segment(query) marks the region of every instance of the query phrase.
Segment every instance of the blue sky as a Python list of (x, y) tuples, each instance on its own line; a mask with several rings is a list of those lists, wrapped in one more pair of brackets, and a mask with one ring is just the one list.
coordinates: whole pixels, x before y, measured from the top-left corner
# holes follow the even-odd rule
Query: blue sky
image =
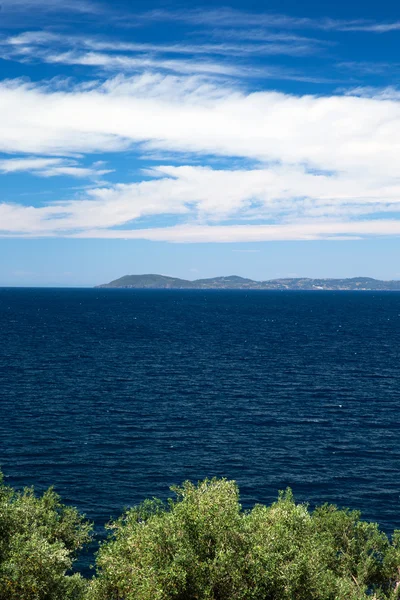
[(170, 2), (110, 2), (91, 0), (1, 0), (0, 5), (0, 247), (0, 285), (95, 285), (128, 273), (158, 272), (191, 279), (233, 273), (260, 279), (288, 276), (342, 277), (361, 275), (399, 279), (400, 191), (400, 4), (392, 2), (242, 2), (189, 4)]

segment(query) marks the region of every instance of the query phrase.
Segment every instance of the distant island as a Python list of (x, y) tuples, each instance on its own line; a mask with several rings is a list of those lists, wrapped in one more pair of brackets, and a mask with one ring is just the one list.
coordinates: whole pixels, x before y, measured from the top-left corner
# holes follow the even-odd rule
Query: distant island
[(156, 274), (144, 274), (142, 275), (126, 275), (109, 283), (97, 286), (97, 288), (153, 289), (227, 289), (250, 290), (339, 290), (380, 291), (400, 291), (400, 281), (392, 280), (388, 281), (378, 280), (367, 277), (362, 277), (338, 279), (285, 278), (260, 281), (244, 278), (235, 275), (193, 280), (193, 281)]

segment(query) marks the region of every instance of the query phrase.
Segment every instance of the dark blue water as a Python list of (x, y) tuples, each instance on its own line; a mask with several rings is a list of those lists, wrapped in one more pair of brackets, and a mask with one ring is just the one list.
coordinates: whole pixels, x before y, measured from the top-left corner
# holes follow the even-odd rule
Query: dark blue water
[(99, 526), (128, 506), (152, 496), (168, 497), (170, 485), (211, 476), (224, 476), (238, 480), (244, 506), (275, 500), (278, 490), (291, 485), (297, 499), (317, 504), (327, 501), (362, 510), (365, 518), (378, 521), (388, 533), (400, 525), (400, 294), (394, 293), (76, 290), (0, 289), (0, 376), (1, 380), (0, 462), (9, 484), (19, 487), (32, 483), (40, 491), (53, 483), (65, 502), (75, 504)]

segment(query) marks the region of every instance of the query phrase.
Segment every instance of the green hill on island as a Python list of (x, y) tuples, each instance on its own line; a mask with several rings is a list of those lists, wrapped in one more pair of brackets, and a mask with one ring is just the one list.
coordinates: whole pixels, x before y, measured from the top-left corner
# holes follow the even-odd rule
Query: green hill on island
[(126, 275), (109, 283), (100, 285), (95, 287), (103, 288), (148, 289), (227, 289), (282, 290), (329, 290), (396, 291), (400, 291), (400, 281), (386, 281), (365, 277), (337, 279), (284, 278), (262, 281), (258, 281), (233, 275), (193, 280), (193, 281), (156, 274), (145, 274), (143, 275)]

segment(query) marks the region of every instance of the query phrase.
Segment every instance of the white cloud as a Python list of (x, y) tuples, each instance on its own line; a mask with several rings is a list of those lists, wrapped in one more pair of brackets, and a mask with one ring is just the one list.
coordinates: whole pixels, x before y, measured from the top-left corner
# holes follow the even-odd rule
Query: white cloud
[(147, 75), (130, 78), (117, 77), (86, 91), (78, 88), (67, 91), (54, 91), (21, 82), (4, 82), (0, 86), (0, 150), (8, 152), (58, 153), (79, 151), (125, 149), (128, 145), (145, 144), (149, 148), (242, 157), (263, 162), (277, 161), (283, 164), (304, 164), (310, 168), (342, 172), (365, 173), (397, 178), (400, 165), (400, 101), (374, 97), (330, 96), (294, 96), (275, 92), (243, 93), (230, 87), (218, 86), (200, 78)]
[[(28, 172), (41, 177), (65, 176), (91, 179), (91, 189), (72, 193), (69, 201), (54, 200), (40, 207), (9, 203), (6, 196), (0, 199), (0, 235), (115, 237), (177, 241), (252, 241), (282, 239), (336, 239), (369, 235), (400, 235), (400, 92), (394, 88), (379, 89), (363, 86), (337, 94), (299, 96), (270, 91), (252, 93), (244, 90), (251, 77), (323, 81), (291, 68), (257, 62), (246, 66), (249, 57), (279, 54), (298, 56), (321, 51), (330, 44), (307, 36), (309, 30), (378, 33), (400, 30), (400, 22), (298, 18), (265, 12), (261, 14), (219, 8), (215, 10), (153, 11), (136, 17), (135, 26), (174, 19), (187, 27), (180, 43), (155, 44), (70, 35), (68, 28), (26, 32), (0, 39), (0, 56), (25, 63), (40, 61), (56, 65), (79, 65), (94, 70), (103, 80), (85, 80), (75, 85), (69, 79), (38, 83), (10, 79), (0, 83), (0, 152), (11, 156), (0, 160), (0, 174)], [(16, 19), (34, 17), (45, 23), (53, 20), (99, 16), (108, 6), (88, 0), (3, 0), (1, 14)], [(100, 181), (109, 171), (100, 163), (88, 164), (84, 154), (128, 151), (138, 157), (159, 157), (160, 166), (143, 171), (143, 181), (113, 185)], [(335, 65), (340, 68), (375, 75), (399, 66), (395, 63), (357, 63), (349, 61)], [(121, 16), (114, 7), (109, 15), (114, 25)], [(165, 166), (168, 155), (181, 166)], [(83, 69), (63, 70), (78, 73)]]
[(9, 158), (0, 160), (0, 173), (5, 174), (24, 172), (29, 172), (36, 175), (44, 177), (50, 177), (63, 175), (81, 178), (99, 179), (102, 176), (112, 171), (100, 168), (100, 164), (93, 165), (89, 168), (78, 166), (77, 162), (73, 160), (62, 158), (49, 158), (25, 157), (23, 158)]
[[(197, 167), (163, 167), (154, 170), (154, 180), (89, 189), (80, 198), (65, 202), (54, 202), (38, 208), (6, 204), (0, 205), (0, 230), (4, 233), (45, 235), (52, 234), (81, 235), (91, 237), (151, 236), (145, 239), (177, 235), (178, 242), (184, 234), (196, 237), (208, 234), (212, 237), (221, 232), (223, 241), (231, 228), (234, 236), (248, 235), (251, 242), (253, 233), (271, 236), (300, 235), (300, 239), (309, 237), (374, 232), (366, 226), (358, 224), (356, 229), (351, 221), (364, 216), (373, 216), (377, 213), (400, 213), (400, 182), (377, 190), (374, 179), (366, 177), (361, 184), (358, 180), (307, 173), (304, 168), (275, 166), (263, 169), (231, 171)], [(132, 230), (133, 224), (138, 218), (172, 215), (186, 221), (186, 225), (166, 229)], [(219, 223), (245, 221), (246, 225), (231, 224), (218, 227)], [(121, 226), (129, 228), (113, 232), (112, 228)], [(251, 225), (252, 221), (265, 221), (261, 224)]]
[(385, 221), (378, 221), (357, 221), (349, 223), (335, 222), (314, 223), (310, 222), (299, 224), (267, 225), (202, 226), (186, 225), (162, 228), (131, 230), (87, 231), (82, 234), (76, 234), (71, 237), (118, 239), (140, 239), (144, 240), (183, 243), (207, 243), (212, 242), (223, 243), (246, 242), (315, 240), (326, 239), (342, 240), (347, 239), (357, 239), (367, 236), (400, 236), (400, 221), (389, 220)]
[[(1, 170), (26, 170), (46, 176), (61, 174), (86, 176), (104, 173), (101, 165), (85, 168), (71, 159), (59, 157), (74, 152), (121, 151), (129, 147), (204, 156), (239, 158), (258, 164), (258, 168), (223, 170), (190, 166), (160, 166), (146, 173), (150, 181), (93, 188), (80, 197), (36, 208), (3, 203), (0, 208), (0, 228), (4, 235), (83, 235), (103, 237), (149, 236), (145, 239), (206, 240), (221, 235), (221, 240), (240, 239), (306, 239), (310, 237), (398, 234), (396, 216), (400, 211), (400, 100), (396, 95), (368, 97), (350, 96), (295, 96), (273, 92), (247, 94), (229, 86), (213, 84), (203, 78), (145, 75), (140, 77), (111, 79), (104, 83), (93, 83), (87, 90), (79, 86), (65, 91), (18, 82), (4, 82), (0, 87), (0, 151), (31, 153), (30, 158), (5, 160), (0, 163)], [(140, 220), (156, 216), (174, 215), (179, 227), (137, 230)], [(114, 227), (129, 228), (115, 232)]]
[(65, 37), (48, 31), (42, 30), (38, 31), (28, 31), (24, 32), (5, 38), (1, 39), (1, 44), (5, 46), (17, 46), (15, 47), (23, 46), (40, 45), (38, 46), (47, 45), (54, 42), (59, 44)]
[(45, 12), (72, 12), (82, 13), (97, 14), (103, 11), (102, 5), (86, 0), (1, 0), (1, 9), (2, 13), (14, 13), (23, 11), (38, 10)]
[(12, 159), (6, 159), (0, 160), (0, 171), (3, 173), (12, 173), (24, 171), (33, 171), (37, 170), (41, 171), (45, 168), (49, 168), (53, 167), (58, 166), (63, 162), (63, 159), (55, 158), (14, 158)]

